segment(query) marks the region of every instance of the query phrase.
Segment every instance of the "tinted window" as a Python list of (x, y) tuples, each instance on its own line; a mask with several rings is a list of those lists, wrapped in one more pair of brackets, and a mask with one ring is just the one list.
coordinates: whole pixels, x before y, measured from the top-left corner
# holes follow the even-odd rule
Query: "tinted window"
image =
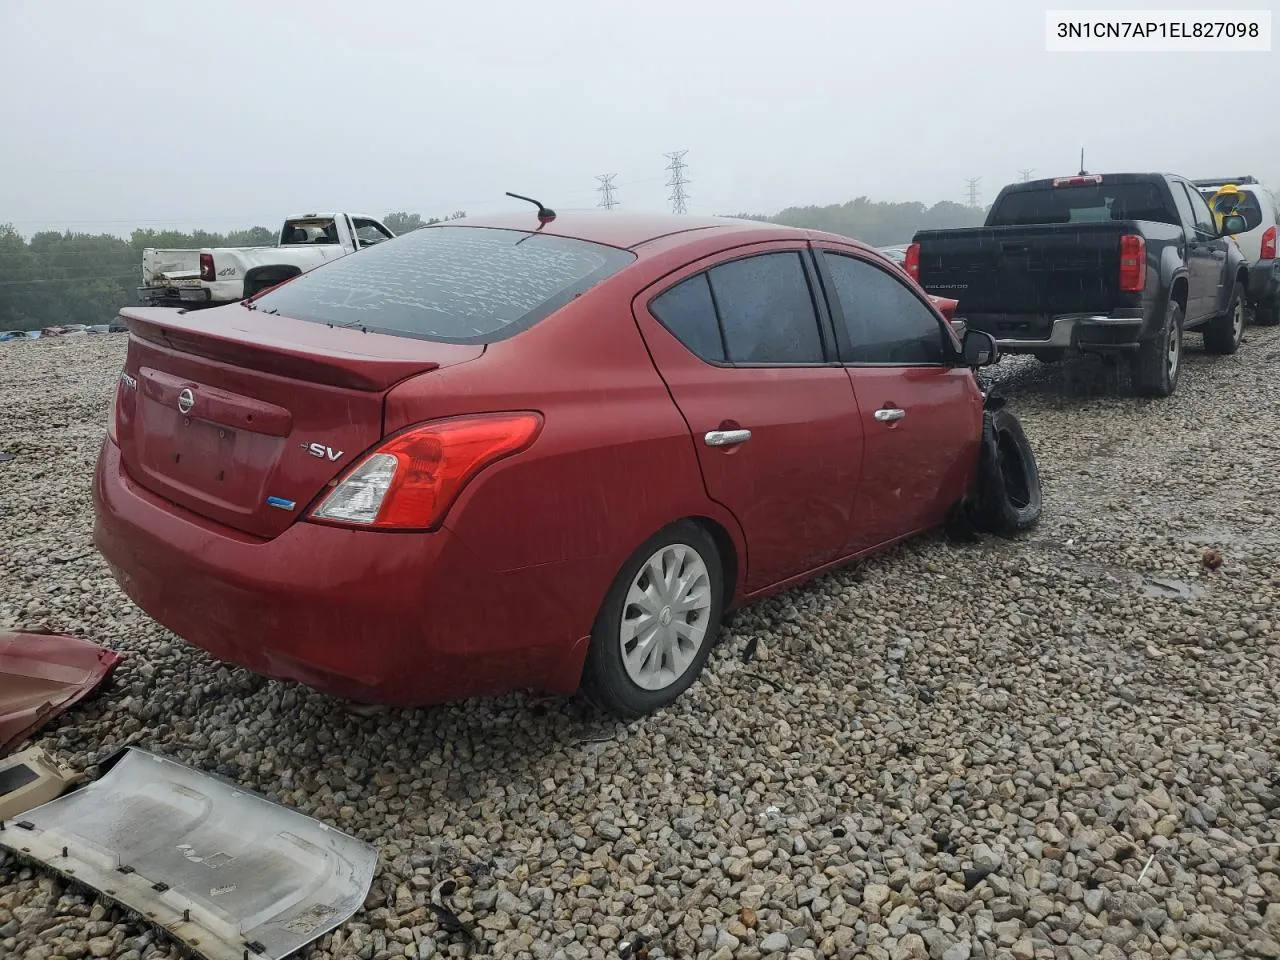
[(786, 252), (758, 255), (720, 265), (709, 270), (710, 283), (721, 320), (729, 361), (741, 363), (822, 363), (824, 357), (817, 319), (807, 277), (799, 253)]
[(1203, 234), (1212, 236), (1218, 233), (1211, 213), (1205, 200), (1193, 187), (1183, 184), (1192, 206), (1195, 224), (1197, 231)]
[(990, 218), (990, 225), (1039, 224), (1106, 221), (1111, 220), (1145, 220), (1157, 222), (1177, 223), (1157, 184), (1148, 182), (1106, 183), (1053, 187), (1040, 187), (1012, 192), (999, 201)]
[(943, 364), (947, 357), (943, 329), (933, 313), (905, 283), (885, 271), (855, 258), (827, 253), (824, 258), (831, 273), (836, 296), (839, 301), (852, 347), (851, 362), (889, 364)]
[(666, 328), (697, 356), (710, 361), (724, 362), (725, 353), (714, 303), (712, 299), (707, 275), (702, 273), (683, 281), (653, 300), (650, 305), (650, 311)]
[(258, 308), (305, 320), (449, 342), (489, 342), (530, 325), (633, 261), (632, 253), (584, 241), (519, 231), (458, 227), (427, 227), (317, 268), (255, 301)]
[(1195, 217), (1187, 191), (1181, 183), (1171, 183), (1171, 191), (1182, 222), (1187, 225), (1194, 225)]

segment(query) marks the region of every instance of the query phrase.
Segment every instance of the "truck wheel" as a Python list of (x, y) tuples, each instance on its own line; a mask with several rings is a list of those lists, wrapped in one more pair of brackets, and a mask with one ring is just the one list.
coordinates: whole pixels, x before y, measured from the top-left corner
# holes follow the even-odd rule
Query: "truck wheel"
[(582, 694), (598, 708), (620, 718), (635, 718), (670, 704), (694, 682), (704, 666), (720, 626), (724, 600), (723, 569), (715, 542), (703, 528), (690, 521), (680, 521), (655, 534), (628, 559), (612, 584), (593, 627), (582, 680)]
[(1275, 300), (1268, 303), (1258, 304), (1255, 310), (1254, 322), (1258, 325), (1263, 326), (1273, 326), (1280, 325), (1280, 300)]
[(1031, 527), (1040, 519), (1043, 504), (1041, 482), (1036, 459), (1018, 419), (1010, 410), (1004, 407), (984, 413), (982, 452), (973, 516), (974, 525), (980, 530), (1004, 536), (1010, 536)]
[(1050, 364), (1059, 362), (1065, 359), (1066, 353), (1065, 349), (1058, 349), (1050, 349), (1034, 351), (1034, 356), (1039, 363)]
[(1133, 378), (1140, 393), (1151, 397), (1168, 397), (1175, 392), (1180, 373), (1183, 341), (1183, 309), (1176, 301), (1170, 300), (1164, 320), (1158, 332), (1146, 342), (1142, 343), (1133, 363)]
[(1218, 355), (1230, 355), (1236, 352), (1241, 342), (1245, 321), (1245, 307), (1238, 284), (1233, 293), (1226, 312), (1208, 323), (1204, 329), (1204, 338), (1205, 348), (1208, 353)]

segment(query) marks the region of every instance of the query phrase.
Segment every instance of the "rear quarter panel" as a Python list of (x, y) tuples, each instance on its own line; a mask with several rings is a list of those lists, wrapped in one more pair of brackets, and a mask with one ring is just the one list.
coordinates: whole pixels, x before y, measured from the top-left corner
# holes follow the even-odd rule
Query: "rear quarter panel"
[(488, 346), (483, 357), (466, 371), (451, 368), (419, 376), (391, 390), (385, 405), (385, 431), (443, 416), (510, 410), (536, 410), (544, 416), (543, 430), (529, 449), (485, 468), (464, 490), (444, 521), (495, 573), (529, 571), (545, 565), (569, 564), (584, 581), (564, 586), (583, 597), (563, 597), (564, 602), (589, 607), (588, 626), (609, 584), (627, 557), (651, 535), (677, 518), (705, 516), (724, 528), (740, 557), (745, 547), (733, 517), (706, 497), (690, 432), (655, 369), (630, 314), (630, 299), (646, 271), (642, 260), (528, 330)]

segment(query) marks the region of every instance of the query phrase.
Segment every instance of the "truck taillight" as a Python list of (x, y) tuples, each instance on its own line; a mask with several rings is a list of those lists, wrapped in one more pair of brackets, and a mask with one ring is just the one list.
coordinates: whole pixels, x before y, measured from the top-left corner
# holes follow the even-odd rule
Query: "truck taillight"
[(905, 257), (904, 266), (905, 271), (915, 280), (919, 283), (920, 268), (919, 264), (920, 258), (920, 244), (912, 242), (907, 248)]
[(1260, 260), (1277, 259), (1277, 226), (1272, 224), (1263, 234), (1261, 239)]
[(339, 525), (386, 530), (429, 530), (435, 528), (467, 483), (479, 472), (496, 461), (524, 450), (533, 442), (542, 426), (542, 417), (533, 411), (459, 417), (422, 424), (394, 435), (356, 463), (331, 489), (310, 515), (311, 520)]
[(1120, 253), (1119, 286), (1122, 293), (1141, 293), (1145, 290), (1147, 268), (1144, 237), (1137, 235), (1125, 235), (1120, 238)]
[(200, 274), (200, 280), (204, 282), (214, 282), (216, 278), (215, 273), (213, 254), (203, 253), (199, 256)]

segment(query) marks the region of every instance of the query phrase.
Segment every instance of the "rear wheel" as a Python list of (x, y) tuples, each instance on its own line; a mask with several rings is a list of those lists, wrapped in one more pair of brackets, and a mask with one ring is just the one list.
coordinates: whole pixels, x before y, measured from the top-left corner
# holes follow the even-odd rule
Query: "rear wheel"
[(1254, 322), (1258, 325), (1263, 326), (1273, 326), (1280, 325), (1280, 299), (1258, 305), (1255, 310)]
[(670, 704), (692, 684), (702, 670), (720, 626), (724, 598), (723, 568), (716, 544), (707, 532), (691, 521), (681, 521), (664, 529), (638, 548), (619, 573), (608, 592), (593, 629), (582, 681), (583, 694), (599, 708), (620, 718), (635, 718)]
[(1141, 345), (1133, 363), (1133, 377), (1138, 390), (1144, 395), (1154, 397), (1168, 397), (1175, 392), (1180, 373), (1183, 341), (1183, 308), (1175, 301), (1171, 300), (1167, 306), (1164, 320), (1157, 334)]
[(1233, 293), (1226, 312), (1210, 321), (1204, 328), (1204, 338), (1205, 348), (1208, 353), (1219, 355), (1230, 355), (1236, 352), (1241, 342), (1245, 321), (1245, 311), (1243, 298), (1238, 284)]
[(984, 531), (1006, 536), (1028, 529), (1040, 519), (1043, 505), (1041, 483), (1037, 461), (1016, 416), (1007, 407), (985, 412), (982, 457), (974, 515), (975, 526)]
[(1048, 364), (1056, 363), (1065, 359), (1066, 355), (1066, 349), (1054, 348), (1052, 349), (1037, 350), (1033, 352), (1034, 357), (1041, 363)]

